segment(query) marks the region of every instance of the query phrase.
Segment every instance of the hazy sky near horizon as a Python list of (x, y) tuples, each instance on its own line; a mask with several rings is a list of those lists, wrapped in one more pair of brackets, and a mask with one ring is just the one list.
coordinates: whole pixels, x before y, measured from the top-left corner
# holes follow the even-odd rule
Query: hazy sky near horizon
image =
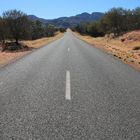
[(121, 7), (129, 9), (133, 9), (140, 6), (140, 0), (0, 0), (0, 16), (3, 12), (4, 11), (14, 9), (22, 10), (24, 12), (28, 14), (32, 14), (42, 18), (51, 19), (64, 16), (71, 16), (85, 12), (90, 12), (88, 13), (97, 12), (104, 12), (112, 8), (113, 7)]

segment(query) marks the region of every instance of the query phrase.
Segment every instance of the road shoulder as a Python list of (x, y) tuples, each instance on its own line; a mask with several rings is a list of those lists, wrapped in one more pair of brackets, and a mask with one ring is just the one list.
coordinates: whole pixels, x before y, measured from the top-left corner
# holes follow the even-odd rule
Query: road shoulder
[(63, 33), (58, 33), (53, 37), (48, 37), (35, 40), (31, 41), (23, 41), (21, 42), (29, 47), (29, 49), (28, 50), (24, 50), (9, 52), (11, 51), (4, 52), (0, 52), (0, 68), (5, 66), (15, 61), (16, 61), (21, 58), (25, 56), (26, 55), (28, 55), (34, 51), (51, 43), (63, 37)]
[[(90, 36), (84, 35), (82, 35), (76, 32), (73, 33), (73, 34), (80, 39), (93, 46), (94, 47), (95, 47), (102, 50), (103, 51), (110, 54), (124, 62), (124, 63), (129, 65), (135, 69), (139, 71), (140, 71), (140, 50), (134, 50), (134, 44), (140, 44), (140, 42), (134, 42), (133, 44), (131, 43), (124, 43), (118, 40), (121, 40), (119, 39), (115, 39), (117, 40), (113, 39), (111, 40), (104, 38), (98, 37), (100, 38), (94, 38)], [(133, 47), (129, 46), (132, 45)]]

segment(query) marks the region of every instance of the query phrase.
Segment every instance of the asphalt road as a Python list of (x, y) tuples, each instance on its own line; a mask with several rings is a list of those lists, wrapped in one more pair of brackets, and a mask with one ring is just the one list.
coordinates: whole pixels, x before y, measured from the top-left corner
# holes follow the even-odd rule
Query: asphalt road
[(112, 56), (105, 53), (76, 38), (69, 30), (62, 38), (24, 57), (23, 58), (0, 69), (0, 140), (140, 140), (140, 73), (131, 68)]

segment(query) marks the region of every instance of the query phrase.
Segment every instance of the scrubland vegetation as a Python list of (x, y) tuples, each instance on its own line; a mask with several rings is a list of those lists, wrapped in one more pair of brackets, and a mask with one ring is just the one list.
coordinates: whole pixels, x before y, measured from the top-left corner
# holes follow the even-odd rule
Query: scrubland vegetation
[(0, 45), (1, 51), (10, 50), (10, 51), (15, 50), (26, 48), (29, 46), (25, 46), (19, 42), (22, 40), (33, 40), (42, 38), (46, 37), (50, 37), (54, 36), (57, 31), (63, 32), (66, 30), (61, 28), (62, 29), (57, 28), (53, 25), (46, 25), (39, 21), (33, 21), (29, 20), (27, 15), (21, 11), (15, 10), (10, 10), (3, 13), (2, 17), (0, 17)]
[(135, 30), (139, 30), (140, 28), (140, 7), (138, 7), (132, 10), (120, 8), (114, 8), (105, 13), (103, 17), (98, 21), (94, 22), (91, 22), (80, 24), (72, 28), (73, 31), (78, 31), (79, 33), (89, 35), (94, 37), (105, 36), (107, 34), (112, 34), (113, 37), (116, 37), (121, 35), (127, 32)]

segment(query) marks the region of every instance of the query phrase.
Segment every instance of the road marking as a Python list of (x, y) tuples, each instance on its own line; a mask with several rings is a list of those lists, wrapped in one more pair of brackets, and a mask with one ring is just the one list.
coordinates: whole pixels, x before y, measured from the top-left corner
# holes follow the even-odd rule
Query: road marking
[(66, 95), (65, 93), (66, 100), (71, 100), (71, 89), (70, 76), (70, 71), (67, 71), (66, 74)]
[(70, 50), (70, 48), (68, 48), (68, 53)]

